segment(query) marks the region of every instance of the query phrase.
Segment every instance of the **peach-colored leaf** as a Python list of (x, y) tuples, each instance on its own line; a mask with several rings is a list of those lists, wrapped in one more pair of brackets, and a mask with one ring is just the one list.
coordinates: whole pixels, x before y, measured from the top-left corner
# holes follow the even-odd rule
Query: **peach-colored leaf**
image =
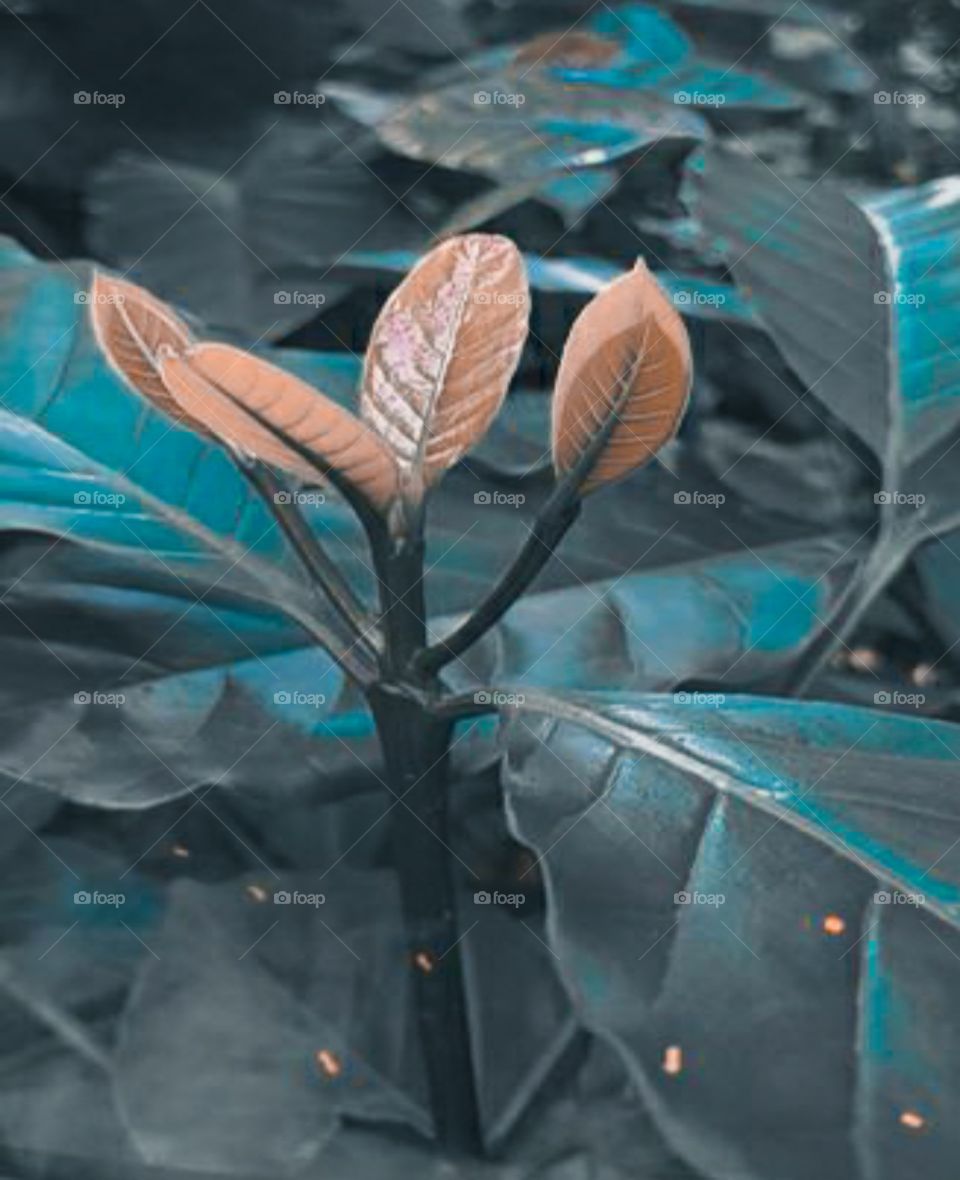
[(316, 483), (320, 475), (330, 472), (341, 477), (377, 508), (387, 509), (397, 495), (397, 465), (381, 441), (363, 422), (302, 380), (245, 351), (224, 344), (206, 343), (194, 347), (183, 357), (168, 355), (161, 358), (161, 371), (167, 388), (183, 414), (232, 448), (295, 475), (301, 482)]
[(96, 339), (109, 362), (129, 384), (169, 414), (178, 416), (176, 408), (162, 382), (159, 370), (160, 350), (177, 353), (185, 351), (192, 343), (189, 328), (170, 308), (147, 291), (127, 281), (96, 272), (89, 295), (91, 319)]
[(374, 325), (365, 361), (361, 403), (362, 416), (390, 447), (400, 468), (401, 493), (406, 504), (417, 505), (426, 490), (484, 434), (503, 401), (526, 339), (529, 310), (529, 292), (522, 257), (513, 243), (499, 235), (471, 234), (449, 239), (425, 256), (392, 293)]
[(688, 339), (684, 323), (642, 260), (632, 271), (609, 284), (580, 312), (564, 348), (553, 401), (552, 432), (554, 467), (561, 477), (579, 464), (598, 435), (609, 430), (607, 439), (584, 475), (579, 488), (583, 494), (623, 476), (652, 458), (677, 430), (687, 402), (692, 379), (692, 364)]

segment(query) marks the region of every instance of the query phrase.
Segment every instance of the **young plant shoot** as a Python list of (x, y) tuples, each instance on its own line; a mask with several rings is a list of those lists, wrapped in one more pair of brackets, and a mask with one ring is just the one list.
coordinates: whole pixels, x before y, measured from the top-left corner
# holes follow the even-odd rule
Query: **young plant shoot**
[[(457, 718), (495, 709), (490, 693), (457, 697), (444, 683), (443, 669), (489, 631), (528, 588), (579, 515), (582, 499), (648, 462), (677, 431), (692, 383), (690, 350), (683, 322), (643, 262), (607, 286), (582, 310), (566, 341), (552, 401), (552, 446), (555, 486), (521, 549), (469, 615), (447, 635), (432, 643), (425, 604), (424, 529), (426, 497), (444, 474), (483, 437), (504, 401), (526, 341), (530, 298), (522, 257), (512, 242), (500, 236), (472, 234), (446, 240), (426, 256), (391, 294), (374, 325), (366, 355), (357, 416), (290, 374), (237, 347), (198, 340), (172, 310), (133, 284), (98, 273), (90, 305), (97, 341), (121, 377), (168, 418), (221, 444), (250, 481), (276, 520), (316, 592), (316, 616), (308, 621), (312, 639), (326, 648), (364, 692), (377, 726), (389, 790), (405, 804), (392, 810), (392, 847), (401, 886), (411, 969), (416, 973), (418, 1016), (437, 1138), (454, 1151), (477, 1153), (480, 1137), (455, 903), (455, 859), (449, 851), (449, 749)], [(289, 490), (332, 485), (363, 523), (379, 591), (378, 604), (365, 603), (344, 575)]]

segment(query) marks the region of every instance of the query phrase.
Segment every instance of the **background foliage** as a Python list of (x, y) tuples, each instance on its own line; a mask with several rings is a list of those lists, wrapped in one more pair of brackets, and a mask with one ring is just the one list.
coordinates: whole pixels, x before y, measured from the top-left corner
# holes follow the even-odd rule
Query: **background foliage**
[[(489, 717), (461, 725), (454, 748), (465, 953), (484, 1130), (492, 1159), (458, 1174), (509, 1178), (668, 1177), (952, 1176), (959, 1069), (950, 999), (956, 953), (957, 562), (958, 159), (956, 10), (933, 4), (678, 0), (663, 4), (234, 1), (11, 0), (0, 8), (0, 380), (1, 779), (5, 894), (0, 921), (0, 1161), (10, 1176), (147, 1177), (456, 1175), (433, 1152), (383, 819), (390, 806), (370, 720), (356, 690), (296, 621), (307, 589), (262, 507), (222, 453), (144, 408), (99, 358), (86, 316), (91, 259), (146, 285), (222, 338), (253, 348), (352, 405), (364, 346), (381, 299), (438, 234), (475, 225), (511, 235), (525, 252), (536, 299), (518, 385), (492, 435), (449, 476), (431, 504), (428, 595), (438, 636), (475, 601), (521, 540), (549, 490), (547, 399), (568, 325), (589, 295), (643, 254), (686, 318), (698, 359), (692, 413), (663, 461), (594, 498), (531, 596), (449, 673), (454, 687), (526, 697), (498, 736)], [(352, 516), (332, 492), (310, 513), (360, 591), (373, 596), (368, 559)], [(517, 50), (533, 37), (570, 28), (610, 43), (601, 60), (576, 46), (517, 67)], [(272, 907), (273, 893), (324, 893), (323, 908)], [(728, 895), (716, 912), (675, 902), (683, 889)], [(474, 905), (481, 890), (524, 894), (519, 909)], [(663, 1053), (677, 1043), (688, 1053), (681, 1079), (663, 1072)], [(74, 900), (95, 891), (125, 896), (116, 908)], [(891, 889), (922, 900), (898, 907), (876, 898)], [(315, 1055), (322, 1048), (342, 1065), (332, 1077)], [(811, 704), (786, 699), (810, 678)]]

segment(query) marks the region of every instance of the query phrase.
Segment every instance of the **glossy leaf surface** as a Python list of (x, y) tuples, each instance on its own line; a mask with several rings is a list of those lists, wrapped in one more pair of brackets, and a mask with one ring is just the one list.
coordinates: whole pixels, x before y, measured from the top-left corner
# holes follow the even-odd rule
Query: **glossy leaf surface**
[[(960, 728), (853, 708), (746, 698), (696, 704), (651, 697), (529, 699), (507, 724), (505, 781), (514, 831), (542, 857), (554, 910), (547, 930), (573, 997), (588, 1024), (618, 1047), (672, 1145), (707, 1176), (804, 1177), (813, 1152), (825, 1176), (893, 1180), (918, 1169), (935, 1178), (950, 1176), (958, 1144), (951, 1117), (960, 1085), (950, 997), (956, 972), (960, 902), (959, 812), (956, 789)], [(681, 1068), (663, 1069), (669, 1046), (679, 1047)]]

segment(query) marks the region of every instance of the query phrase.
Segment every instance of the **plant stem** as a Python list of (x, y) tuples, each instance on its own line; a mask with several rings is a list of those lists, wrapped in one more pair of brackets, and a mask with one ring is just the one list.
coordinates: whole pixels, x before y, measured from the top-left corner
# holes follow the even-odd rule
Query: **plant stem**
[(571, 481), (560, 484), (545, 506), (516, 557), (489, 594), (458, 628), (444, 639), (420, 652), (414, 660), (414, 670), (421, 675), (433, 676), (451, 660), (459, 656), (494, 626), (524, 592), (551, 557), (556, 546), (578, 517), (581, 503), (577, 489)]
[(449, 841), (448, 751), (453, 722), (430, 716), (418, 702), (373, 689), (371, 699), (391, 787), (404, 801), (394, 808), (391, 840), (399, 876), (409, 961), (416, 977), (415, 992), (418, 1020), (436, 1133), (439, 1142), (452, 1153), (477, 1156), (482, 1148), (462, 962), (462, 939), (457, 916), (457, 883)]
[(885, 589), (900, 567), (903, 558), (898, 539), (893, 535), (881, 534), (873, 548), (857, 568), (828, 616), (826, 623), (799, 660), (792, 677), (789, 695), (801, 698), (807, 696), (813, 683), (839, 647), (843, 646), (874, 601)]
[(426, 628), (423, 577), (424, 546), (419, 526), (399, 542), (384, 527), (371, 530), (371, 544), (381, 585), (385, 647), (382, 661), (384, 680), (368, 692), (383, 752), (390, 788), (401, 801), (393, 810), (392, 849), (399, 876), (409, 961), (416, 974), (416, 1005), (437, 1140), (451, 1153), (477, 1156), (482, 1148), (462, 962), (462, 945), (457, 908), (457, 878), (449, 843), (449, 749), (454, 720), (431, 715), (428, 701), (439, 687), (435, 678), (425, 675), (412, 682), (404, 675), (414, 656), (424, 645)]
[(344, 577), (306, 521), (287, 491), (263, 463), (255, 461), (240, 463), (241, 470), (255, 489), (280, 526), (313, 583), (319, 586), (353, 634), (359, 647), (374, 657), (377, 651), (376, 645), (367, 636), (376, 635), (376, 626)]

